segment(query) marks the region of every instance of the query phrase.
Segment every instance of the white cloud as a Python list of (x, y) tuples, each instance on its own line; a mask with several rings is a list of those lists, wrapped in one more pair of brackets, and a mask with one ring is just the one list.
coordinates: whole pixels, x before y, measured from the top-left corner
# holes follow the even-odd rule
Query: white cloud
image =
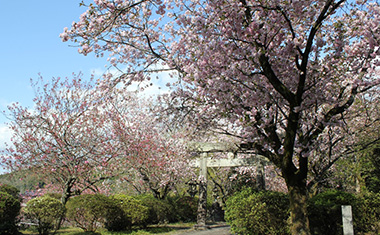
[(5, 124), (0, 124), (0, 149), (4, 149), (6, 147), (5, 143), (11, 144), (11, 140), (10, 142), (12, 135), (13, 134), (11, 129)]
[(7, 108), (7, 107), (9, 104), (9, 102), (3, 98), (0, 98), (0, 106), (2, 110)]

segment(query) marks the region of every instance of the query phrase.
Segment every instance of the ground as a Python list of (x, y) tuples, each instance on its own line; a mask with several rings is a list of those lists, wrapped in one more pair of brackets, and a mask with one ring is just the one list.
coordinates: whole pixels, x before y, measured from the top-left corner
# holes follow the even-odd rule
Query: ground
[(196, 230), (192, 229), (184, 231), (180, 231), (175, 235), (216, 235), (214, 234), (221, 235), (229, 235), (231, 234), (229, 225), (224, 224), (219, 224), (215, 225), (211, 225), (204, 229), (200, 230)]

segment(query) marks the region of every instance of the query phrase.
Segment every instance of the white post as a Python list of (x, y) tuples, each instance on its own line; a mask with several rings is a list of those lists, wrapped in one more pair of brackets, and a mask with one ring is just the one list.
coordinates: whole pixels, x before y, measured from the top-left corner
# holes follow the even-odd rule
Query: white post
[(354, 235), (353, 224), (352, 214), (352, 210), (350, 205), (343, 205), (341, 206), (342, 210), (342, 214), (343, 230), (343, 234), (346, 235)]

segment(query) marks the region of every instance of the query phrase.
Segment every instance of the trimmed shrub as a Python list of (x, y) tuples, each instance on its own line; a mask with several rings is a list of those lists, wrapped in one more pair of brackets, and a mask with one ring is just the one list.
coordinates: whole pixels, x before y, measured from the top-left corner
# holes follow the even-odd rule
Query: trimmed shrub
[[(352, 194), (341, 191), (331, 190), (318, 194), (311, 198), (308, 202), (308, 209), (310, 228), (312, 234), (330, 235), (338, 235), (343, 233), (342, 224), (342, 218), (341, 205), (351, 205), (353, 210), (353, 214), (358, 215), (358, 205), (356, 197)], [(356, 229), (362, 226), (354, 219), (354, 228)]]
[(149, 208), (143, 205), (142, 201), (130, 196), (120, 194), (118, 195), (114, 195), (113, 198), (119, 202), (122, 209), (126, 215), (130, 220), (132, 224), (138, 226), (144, 224), (147, 219), (148, 219), (149, 215)]
[(146, 222), (149, 217), (149, 211), (148, 207), (144, 206), (141, 201), (131, 196), (121, 194), (117, 194), (110, 197), (121, 211), (121, 213), (114, 213), (118, 216), (113, 215), (107, 218), (106, 228), (111, 231), (120, 231), (125, 229), (129, 229), (133, 226), (145, 226), (147, 222)]
[(15, 187), (11, 185), (5, 184), (0, 184), (0, 192), (5, 192), (9, 194), (17, 199), (21, 200), (19, 193), (20, 191)]
[(106, 221), (107, 214), (111, 213), (117, 210), (115, 207), (115, 203), (105, 195), (97, 194), (88, 194), (74, 197), (68, 200), (66, 207), (67, 210), (66, 215), (67, 218), (73, 225), (82, 229), (86, 232), (95, 232), (99, 227), (105, 225)]
[(287, 223), (289, 216), (289, 200), (287, 195), (279, 192), (265, 191), (256, 192), (249, 188), (236, 194), (228, 199), (226, 203), (225, 219), (231, 226), (232, 232), (243, 235), (260, 234), (289, 234), (289, 228)]
[(37, 223), (37, 229), (40, 235), (46, 235), (50, 233), (48, 232), (52, 230), (56, 230), (59, 228), (59, 224), (65, 212), (65, 208), (63, 204), (59, 200), (49, 196), (45, 195), (45, 196), (35, 198), (29, 201), (28, 202), (24, 210), (28, 218)]
[(48, 196), (56, 199), (61, 201), (62, 195), (61, 193), (48, 193), (44, 194), (44, 196)]
[(0, 234), (8, 235), (9, 234), (18, 234), (17, 227), (16, 222), (17, 224), (17, 217), (20, 213), (21, 203), (18, 197), (15, 197), (8, 193), (3, 191), (0, 191)]
[(174, 214), (173, 209), (168, 202), (164, 200), (160, 200), (151, 196), (153, 195), (140, 195), (136, 198), (140, 200), (141, 200), (142, 204), (147, 207), (149, 211), (149, 215), (143, 226), (145, 226), (149, 224), (160, 224), (169, 222), (174, 220)]
[(109, 231), (122, 231), (128, 229), (126, 228), (130, 229), (132, 224), (130, 218), (128, 218), (122, 209), (120, 205), (119, 201), (110, 198), (110, 201), (108, 205), (107, 212), (105, 216), (105, 228)]

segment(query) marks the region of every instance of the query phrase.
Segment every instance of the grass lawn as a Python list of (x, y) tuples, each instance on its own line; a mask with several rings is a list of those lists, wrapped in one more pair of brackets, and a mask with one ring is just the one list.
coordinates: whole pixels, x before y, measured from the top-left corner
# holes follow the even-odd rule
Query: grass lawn
[[(177, 223), (173, 224), (154, 226), (149, 226), (148, 228), (144, 229), (128, 231), (120, 232), (110, 232), (105, 229), (98, 229), (95, 233), (83, 232), (83, 230), (79, 228), (75, 228), (71, 227), (61, 229), (55, 234), (60, 235), (95, 235), (93, 234), (100, 235), (150, 235), (154, 234), (167, 235), (174, 235), (180, 233), (180, 231), (191, 230), (195, 223)], [(33, 230), (21, 230), (22, 234), (27, 235), (39, 235), (36, 229)]]

